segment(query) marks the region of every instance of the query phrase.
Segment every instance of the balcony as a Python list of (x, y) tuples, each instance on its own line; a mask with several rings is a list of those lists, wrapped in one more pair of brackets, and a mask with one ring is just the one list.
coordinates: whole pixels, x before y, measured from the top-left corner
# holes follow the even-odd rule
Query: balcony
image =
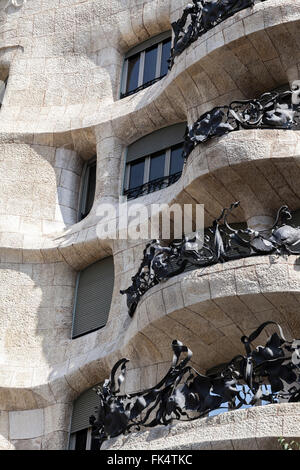
[(219, 0), (199, 2), (197, 0), (193, 0), (193, 5), (189, 3), (185, 8), (181, 17), (176, 21), (172, 23), (172, 25), (174, 36), (173, 46), (171, 50), (171, 56), (169, 61), (170, 69), (174, 64), (174, 59), (178, 56), (187, 48), (200, 37), (220, 23), (234, 15), (238, 12), (247, 8), (253, 7), (257, 3), (267, 1), (265, 0), (228, 0), (225, 2), (219, 2)]

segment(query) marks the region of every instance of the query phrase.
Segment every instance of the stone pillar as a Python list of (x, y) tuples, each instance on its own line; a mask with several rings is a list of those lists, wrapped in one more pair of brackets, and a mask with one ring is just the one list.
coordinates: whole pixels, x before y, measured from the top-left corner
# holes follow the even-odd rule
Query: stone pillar
[(109, 199), (118, 200), (121, 191), (124, 174), (124, 164), (123, 155), (127, 144), (119, 138), (115, 136), (110, 122), (109, 125), (105, 127), (100, 125), (95, 128), (97, 144), (97, 174), (95, 199)]

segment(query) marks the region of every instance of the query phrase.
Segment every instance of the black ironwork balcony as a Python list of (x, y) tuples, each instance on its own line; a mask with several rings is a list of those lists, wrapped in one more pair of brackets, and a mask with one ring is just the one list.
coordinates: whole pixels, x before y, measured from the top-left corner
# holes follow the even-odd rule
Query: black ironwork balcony
[(185, 138), (183, 157), (186, 159), (191, 152), (196, 146), (205, 142), (214, 137), (220, 137), (230, 132), (237, 131), (241, 129), (289, 129), (300, 130), (300, 80), (297, 80), (292, 83), (291, 90), (280, 92), (275, 91), (262, 94), (258, 99), (242, 100), (232, 102), (227, 106), (216, 107), (200, 116), (200, 118), (191, 126), (187, 127)]
[(154, 240), (146, 245), (143, 255), (143, 259), (137, 274), (132, 277), (132, 285), (125, 290), (121, 290), (121, 294), (127, 294), (128, 315), (133, 316), (140, 299), (148, 290), (162, 281), (179, 274), (189, 269), (194, 269), (232, 260), (254, 256), (274, 254), (281, 255), (300, 254), (300, 227), (294, 227), (287, 223), (292, 217), (287, 206), (282, 206), (279, 210), (273, 226), (261, 232), (250, 229), (235, 229), (228, 224), (227, 219), (230, 214), (240, 203), (236, 201), (229, 208), (225, 208), (219, 218), (214, 221), (211, 227), (207, 231), (202, 244), (198, 233), (193, 237), (186, 237), (181, 240), (175, 240), (166, 246), (160, 240)]
[(192, 0), (193, 4), (189, 3), (184, 10), (180, 19), (172, 24), (174, 36), (173, 46), (171, 50), (171, 55), (169, 61), (169, 68), (171, 69), (174, 63), (175, 57), (180, 55), (181, 53), (201, 36), (217, 25), (241, 10), (251, 7), (256, 3), (265, 1), (267, 0), (212, 0), (208, 1), (202, 0)]
[[(156, 386), (138, 393), (121, 395), (120, 387), (125, 378), (127, 359), (123, 358), (116, 363), (111, 372), (111, 376), (96, 391), (99, 398), (99, 405), (96, 416), (90, 416), (93, 438), (99, 442), (99, 446), (108, 438), (149, 427), (171, 424), (173, 420), (193, 420), (206, 416), (215, 409), (234, 410), (245, 406), (261, 404), (262, 401), (267, 403), (300, 402), (300, 340), (289, 341), (284, 337), (281, 326), (269, 320), (259, 326), (249, 337), (243, 336), (240, 341), (244, 344), (246, 354), (236, 356), (228, 363), (216, 369), (216, 373), (201, 374), (189, 365), (193, 352), (176, 339), (172, 342), (173, 356), (172, 364), (168, 372)], [(268, 340), (265, 347), (261, 346), (253, 349), (252, 344), (268, 325), (277, 325), (280, 334), (274, 333)], [(121, 371), (117, 381), (115, 377), (119, 367)]]
[(177, 172), (177, 173), (160, 178), (150, 181), (140, 186), (130, 189), (124, 191), (124, 195), (129, 199), (134, 199), (153, 192), (163, 189), (173, 184), (178, 181), (180, 177), (182, 172)]

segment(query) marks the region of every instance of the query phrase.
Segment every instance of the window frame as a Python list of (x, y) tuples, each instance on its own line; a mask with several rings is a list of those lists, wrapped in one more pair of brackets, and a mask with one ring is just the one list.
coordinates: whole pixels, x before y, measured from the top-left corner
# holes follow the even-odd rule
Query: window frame
[[(87, 431), (86, 441), (86, 445), (85, 450), (91, 450), (92, 438), (92, 427), (90, 427), (82, 429), (82, 431), (85, 430)], [(75, 451), (76, 449), (76, 445), (77, 433), (80, 431), (75, 431), (77, 432), (70, 433), (69, 444), (69, 450)]]
[[(120, 94), (120, 99), (121, 99), (136, 93), (142, 89), (146, 88), (167, 75), (161, 75), (162, 63), (162, 57), (163, 43), (167, 40), (171, 40), (171, 48), (172, 46), (172, 32), (173, 31), (169, 30), (155, 36), (133, 48), (125, 55), (123, 68), (121, 81)], [(145, 59), (146, 51), (152, 47), (158, 45), (157, 51), (156, 64), (155, 77), (153, 80), (143, 83), (144, 76), (145, 72)], [(128, 63), (129, 59), (139, 53), (139, 65), (138, 82), (137, 87), (133, 90), (127, 92), (128, 68)]]
[[(184, 167), (184, 160), (182, 166), (182, 171), (170, 174), (172, 154), (172, 152), (176, 147), (184, 145), (184, 141), (187, 123), (184, 121), (164, 127), (144, 136), (130, 144), (126, 149), (124, 156), (124, 166), (122, 184), (122, 196), (126, 197), (129, 199), (134, 199), (167, 187), (175, 183), (180, 177)], [(134, 187), (130, 188), (130, 176), (132, 164), (136, 163), (144, 161), (144, 168), (143, 183), (135, 188), (141, 188), (149, 183), (150, 185), (153, 180), (155, 188), (155, 180), (157, 183), (157, 188), (153, 190), (150, 186), (142, 190), (141, 194), (131, 195), (131, 191), (135, 189)], [(162, 151), (165, 155), (164, 170), (164, 175), (159, 178), (150, 180), (150, 170), (151, 158)], [(179, 175), (176, 180), (176, 175)], [(161, 182), (161, 188), (159, 186)]]
[[(135, 189), (133, 188), (129, 188), (130, 176), (131, 165), (140, 161), (145, 161), (144, 172), (143, 185), (150, 182), (155, 180), (149, 180), (150, 176), (150, 170), (151, 158), (155, 156), (159, 152), (154, 152), (147, 156), (141, 157), (141, 159), (126, 163), (125, 176), (125, 180), (124, 191), (127, 191), (129, 189)], [(167, 177), (169, 176), (171, 157), (172, 147), (165, 149), (161, 149), (160, 153), (161, 152), (165, 151), (165, 156), (164, 173), (163, 177)], [(179, 144), (176, 144), (173, 146), (177, 145)]]
[(78, 291), (79, 287), (80, 277), (82, 271), (79, 271), (77, 274), (76, 278), (75, 287), (74, 298), (74, 302), (72, 312), (72, 319), (71, 334), (71, 338), (72, 340), (76, 339), (73, 334), (75, 325), (75, 321), (76, 311), (78, 299)]
[[(157, 178), (157, 180), (162, 180), (182, 172), (183, 170), (183, 166), (181, 172), (174, 173), (170, 174), (171, 160), (172, 150), (176, 147), (184, 144), (183, 140), (182, 143), (177, 143), (170, 147), (163, 149), (158, 152), (153, 152), (153, 153), (136, 160), (126, 163), (125, 172), (125, 176), (123, 190), (123, 195), (127, 196), (126, 192), (132, 190), (137, 189), (149, 183), (157, 181), (154, 179), (150, 180), (150, 172), (151, 158), (155, 157), (157, 153), (165, 152), (164, 174), (161, 178)], [(131, 165), (140, 161), (144, 161), (144, 176), (142, 185), (131, 188), (129, 187), (130, 179), (130, 175), (131, 169)], [(145, 194), (149, 194), (156, 191), (155, 189), (154, 191), (150, 191)], [(132, 197), (129, 199), (135, 199), (141, 196)], [(165, 187), (169, 186), (174, 183), (170, 183)], [(183, 164), (184, 167), (184, 161)]]
[[(99, 398), (94, 388), (102, 387), (105, 382), (101, 382), (97, 382), (94, 386), (87, 389), (80, 394), (72, 403), (72, 411), (68, 435), (68, 450), (75, 450), (77, 437), (79, 432), (86, 432), (86, 437), (85, 450), (91, 450), (93, 445), (92, 427), (89, 421), (89, 417), (95, 414), (96, 409), (99, 405)], [(96, 446), (100, 443), (95, 438), (95, 440)]]
[(97, 172), (97, 156), (95, 156), (91, 158), (86, 162), (85, 162), (82, 174), (82, 181), (80, 193), (79, 203), (78, 218), (78, 222), (79, 222), (86, 218), (90, 212), (89, 210), (88, 214), (86, 210), (88, 191), (89, 181), (91, 166), (95, 166)]

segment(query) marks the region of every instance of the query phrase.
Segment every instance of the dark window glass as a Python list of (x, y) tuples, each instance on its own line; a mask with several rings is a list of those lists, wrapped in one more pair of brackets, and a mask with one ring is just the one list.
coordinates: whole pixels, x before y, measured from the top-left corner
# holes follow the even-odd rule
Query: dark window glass
[(130, 172), (129, 189), (131, 189), (142, 185), (144, 180), (144, 168), (145, 162), (143, 159), (142, 161), (135, 163), (131, 164), (130, 167)]
[(167, 74), (168, 72), (168, 59), (170, 58), (171, 48), (171, 39), (168, 39), (164, 41), (162, 47), (162, 54), (161, 69), (160, 76), (163, 76)]
[(182, 171), (184, 160), (182, 156), (183, 147), (182, 144), (181, 144), (172, 148), (171, 152), (170, 171), (170, 175), (177, 173)]
[(96, 162), (88, 168), (88, 183), (86, 199), (85, 210), (84, 216), (88, 215), (92, 207), (94, 200), (95, 195), (96, 179)]
[(300, 225), (300, 210), (295, 210), (297, 211), (292, 212), (292, 222), (291, 220), (292, 225), (299, 227)]
[(128, 59), (128, 69), (127, 80), (126, 91), (129, 92), (135, 90), (138, 86), (139, 70), (140, 58), (140, 54), (137, 54), (132, 57)]
[(151, 81), (155, 79), (156, 73), (157, 52), (157, 45), (156, 45), (146, 50), (145, 55), (144, 75), (143, 80), (143, 84), (144, 84)]
[(149, 181), (151, 181), (164, 176), (165, 158), (165, 152), (160, 152), (151, 156), (150, 165), (150, 174)]
[(76, 437), (75, 450), (86, 450), (87, 436), (87, 429), (83, 429), (85, 430), (78, 431), (76, 434)]

